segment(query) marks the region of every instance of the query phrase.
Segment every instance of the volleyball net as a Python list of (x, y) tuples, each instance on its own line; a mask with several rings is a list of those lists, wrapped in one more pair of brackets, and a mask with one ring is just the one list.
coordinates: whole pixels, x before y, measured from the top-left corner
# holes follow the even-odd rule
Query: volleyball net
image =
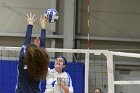
[[(114, 93), (119, 93), (119, 90), (128, 88), (129, 87), (139, 87), (140, 81), (140, 80), (135, 78), (139, 78), (138, 76), (134, 78), (126, 76), (127, 75), (125, 74), (130, 74), (131, 71), (132, 73), (132, 68), (136, 70), (134, 73), (138, 73), (139, 67), (139, 62), (140, 54), (134, 53), (116, 52), (105, 50), (100, 50), (80, 49), (61, 49), (51, 48), (47, 48), (45, 49), (49, 52), (50, 58), (50, 68), (53, 68), (54, 60), (54, 55), (52, 56), (51, 52), (52, 53), (56, 53), (56, 55), (55, 56), (60, 55), (73, 55), (65, 58), (70, 59), (72, 58), (72, 62), (68, 60), (68, 64), (66, 68), (66, 70), (70, 75), (71, 76), (74, 90), (74, 93), (93, 93), (94, 88), (101, 88), (103, 92)], [(0, 47), (0, 93), (15, 93), (15, 89), (17, 81), (17, 68), (19, 52), (21, 48), (19, 47)], [(43, 93), (45, 89), (45, 81), (42, 81), (41, 86), (41, 93)], [(131, 85), (135, 85), (136, 86), (131, 86)], [(126, 77), (124, 78), (125, 75)]]

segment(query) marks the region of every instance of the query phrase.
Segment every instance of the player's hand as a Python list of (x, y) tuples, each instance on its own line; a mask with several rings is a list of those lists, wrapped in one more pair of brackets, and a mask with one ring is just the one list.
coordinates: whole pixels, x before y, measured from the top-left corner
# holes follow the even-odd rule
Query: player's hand
[(40, 18), (40, 25), (42, 29), (45, 29), (46, 27), (47, 22), (47, 18), (41, 15)]
[(31, 11), (29, 15), (28, 13), (25, 18), (26, 18), (28, 24), (33, 25), (36, 19), (35, 16), (35, 14), (32, 14)]
[(40, 40), (37, 36), (35, 40), (34, 39), (34, 44), (38, 47), (40, 47)]
[(57, 78), (57, 81), (60, 86), (64, 85), (65, 86), (66, 86), (66, 82), (63, 80), (61, 79), (63, 78)]
[(57, 78), (57, 81), (60, 86), (62, 79), (61, 78)]
[(67, 86), (65, 80), (61, 79), (63, 78), (57, 78), (57, 82), (61, 89), (62, 88), (64, 91), (64, 93), (69, 93), (69, 91), (68, 84)]

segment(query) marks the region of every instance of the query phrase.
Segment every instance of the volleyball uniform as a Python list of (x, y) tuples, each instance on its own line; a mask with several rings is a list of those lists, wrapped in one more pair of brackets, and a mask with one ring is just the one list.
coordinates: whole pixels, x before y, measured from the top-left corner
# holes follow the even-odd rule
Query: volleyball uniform
[(70, 76), (67, 72), (63, 72), (60, 74), (54, 69), (50, 69), (49, 67), (48, 72), (48, 74), (46, 78), (46, 89), (44, 93), (65, 93), (63, 89), (58, 85), (57, 79), (60, 78), (61, 78), (61, 81), (59, 82), (64, 82), (67, 87), (68, 85), (69, 89), (69, 93), (74, 93), (73, 90), (72, 81)]
[[(26, 46), (30, 43), (31, 39), (32, 31), (33, 26), (32, 25), (28, 25), (27, 28), (25, 40), (22, 46), (19, 57), (18, 70), (18, 79), (16, 87), (16, 93), (40, 93), (40, 81), (35, 80), (31, 78), (27, 70), (28, 69), (26, 65), (24, 64), (23, 59), (24, 54), (26, 51)], [(40, 47), (45, 47), (45, 43), (46, 31), (45, 29), (41, 29), (40, 43)]]

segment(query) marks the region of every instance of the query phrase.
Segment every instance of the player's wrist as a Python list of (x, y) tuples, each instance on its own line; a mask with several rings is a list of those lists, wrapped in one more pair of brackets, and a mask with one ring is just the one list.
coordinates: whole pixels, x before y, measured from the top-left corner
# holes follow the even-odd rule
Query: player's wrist
[(42, 29), (46, 29), (46, 26), (45, 25), (41, 25), (41, 26)]
[(28, 25), (33, 25), (33, 22), (28, 22)]

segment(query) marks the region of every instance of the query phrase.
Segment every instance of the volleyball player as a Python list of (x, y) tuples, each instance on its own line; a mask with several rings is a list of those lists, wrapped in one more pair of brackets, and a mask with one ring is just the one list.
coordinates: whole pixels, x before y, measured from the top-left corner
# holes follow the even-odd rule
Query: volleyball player
[(47, 75), (48, 71), (48, 63), (49, 59), (48, 55), (45, 50), (46, 49), (42, 49), (45, 47), (45, 40), (46, 32), (45, 27), (46, 23), (45, 18), (41, 18), (40, 20), (41, 30), (41, 34), (40, 38), (36, 38), (34, 42), (34, 44), (30, 44), (32, 32), (33, 25), (35, 21), (35, 15), (31, 15), (33, 14), (31, 12), (29, 16), (28, 14), (27, 17), (26, 17), (28, 25), (27, 28), (25, 40), (22, 46), (19, 57), (18, 70), (18, 79), (16, 89), (16, 93), (40, 93), (40, 81), (41, 79), (45, 79)]
[(56, 58), (54, 66), (54, 69), (50, 69), (48, 70), (48, 74), (46, 80), (46, 89), (44, 93), (74, 93), (73, 90), (72, 81), (70, 75), (64, 70), (67, 64), (67, 60), (64, 58), (66, 57), (60, 56)]

